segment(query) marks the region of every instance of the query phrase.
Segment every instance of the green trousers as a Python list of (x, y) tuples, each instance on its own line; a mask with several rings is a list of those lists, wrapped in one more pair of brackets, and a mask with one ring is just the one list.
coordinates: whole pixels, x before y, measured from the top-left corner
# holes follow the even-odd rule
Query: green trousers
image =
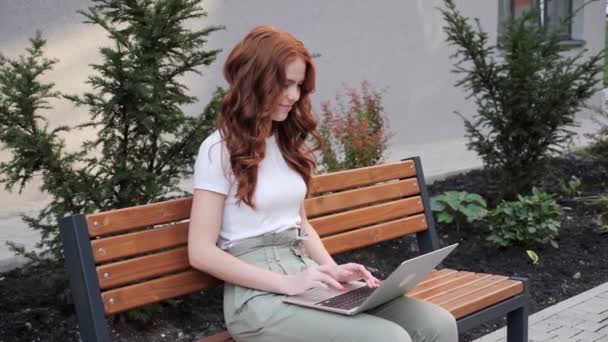
[[(227, 329), (235, 341), (260, 342), (265, 341), (335, 341), (354, 342), (358, 341), (441, 342), (458, 342), (458, 335), (455, 319), (449, 312), (433, 304), (404, 297), (400, 297), (368, 311), (352, 317), (283, 303), (281, 295), (233, 285), (226, 283), (224, 290), (224, 313)], [(282, 274), (295, 274), (310, 266), (315, 265), (314, 261), (304, 256), (301, 242), (298, 236), (299, 229), (290, 229), (281, 233), (264, 235), (248, 239), (227, 250), (228, 252), (246, 262)]]

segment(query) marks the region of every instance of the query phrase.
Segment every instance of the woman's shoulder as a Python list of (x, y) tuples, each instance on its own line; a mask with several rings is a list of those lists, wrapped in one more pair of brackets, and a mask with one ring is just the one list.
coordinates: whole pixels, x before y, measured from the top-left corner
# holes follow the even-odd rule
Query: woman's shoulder
[(225, 143), (219, 129), (217, 129), (214, 131), (208, 136), (204, 139), (201, 145), (200, 149), (203, 150), (210, 150), (218, 148), (218, 149), (223, 150), (225, 149)]
[(221, 143), (222, 141), (223, 140), (220, 132), (219, 129), (217, 129), (214, 131), (203, 140), (203, 144), (209, 146), (214, 145), (218, 143)]

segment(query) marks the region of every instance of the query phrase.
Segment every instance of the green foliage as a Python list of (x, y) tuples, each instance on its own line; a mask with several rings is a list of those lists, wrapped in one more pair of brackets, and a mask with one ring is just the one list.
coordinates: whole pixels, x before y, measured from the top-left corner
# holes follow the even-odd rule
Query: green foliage
[(437, 213), (437, 223), (455, 223), (458, 231), (460, 230), (460, 226), (465, 222), (471, 223), (477, 220), (483, 219), (487, 213), (487, 206), (486, 202), (480, 195), (463, 191), (447, 191), (442, 194), (432, 197), (430, 201), (432, 210)]
[(156, 315), (162, 312), (163, 308), (159, 303), (148, 305), (143, 308), (139, 308), (130, 310), (121, 315), (119, 319), (133, 323), (137, 326), (144, 327), (152, 322)]
[(603, 212), (596, 217), (593, 221), (596, 226), (595, 231), (601, 234), (608, 234), (608, 194), (602, 194), (588, 199), (587, 198), (586, 203), (591, 205), (600, 207)]
[(608, 212), (604, 212), (596, 217), (593, 221), (596, 225), (596, 229), (594, 230), (600, 234), (608, 234)]
[(494, 175), (504, 199), (513, 199), (518, 193), (528, 193), (546, 171), (548, 155), (567, 146), (572, 140), (575, 114), (595, 92), (602, 68), (603, 50), (584, 59), (585, 50), (573, 55), (560, 55), (561, 48), (559, 32), (538, 25), (539, 11), (535, 9), (509, 21), (506, 26), (501, 49), (489, 43), (489, 35), (481, 29), (478, 21), (475, 26), (458, 12), (452, 0), (444, 0), (446, 9), (441, 9), (445, 22), (444, 30), (447, 35), (447, 41), (457, 49), (451, 57), (455, 62), (454, 72), (462, 77), (455, 85), (462, 87), (476, 103), (477, 113), (468, 118), (458, 113), (464, 120), (469, 149), (476, 151), (481, 157), (486, 168)]
[(375, 165), (381, 162), (388, 145), (387, 120), (382, 103), (382, 94), (372, 89), (368, 81), (363, 81), (361, 87), (361, 93), (352, 88), (346, 87), (347, 105), (343, 101), (343, 97), (338, 95), (339, 110), (335, 110), (328, 101), (322, 102), (322, 118), (319, 123), (318, 129), (323, 143), (321, 150), (321, 159), (319, 166), (323, 172), (331, 172), (335, 171)]
[(490, 229), (491, 231), (488, 239), (492, 244), (503, 247), (515, 244), (517, 245), (530, 246), (536, 243), (549, 243), (556, 248), (559, 247), (556, 240), (559, 234), (559, 229), (561, 224), (560, 220), (563, 210), (550, 195), (535, 188), (533, 188), (532, 194), (527, 196), (518, 195), (518, 200), (508, 202), (504, 201), (494, 209), (490, 211), (487, 217), (491, 221)]
[(600, 194), (600, 195), (587, 198), (586, 203), (591, 204), (589, 205), (601, 206), (607, 208), (608, 208), (608, 194)]
[(591, 119), (598, 125), (599, 129), (596, 133), (587, 134), (586, 136), (591, 139), (591, 142), (585, 151), (589, 156), (605, 170), (608, 171), (608, 103), (604, 103), (601, 109), (595, 110), (595, 114)]
[(533, 265), (537, 265), (539, 262), (539, 257), (537, 253), (532, 250), (527, 250), (526, 252), (528, 256), (532, 262)]
[(608, 87), (608, 22), (606, 22), (605, 25), (605, 39), (604, 54), (605, 54), (604, 59), (603, 76), (604, 74), (603, 81), (604, 87)]
[[(51, 129), (39, 110), (48, 108), (48, 99), (60, 97), (59, 92), (53, 91), (53, 84), (42, 83), (40, 79), (56, 62), (43, 57), (44, 40), (37, 34), (27, 55), (14, 60), (0, 57), (0, 140), (3, 149), (11, 153), (13, 159), (0, 165), (1, 181), (7, 190), (22, 189), (34, 175), (41, 175), (41, 190), (50, 196), (51, 201), (36, 217), (23, 216), (23, 220), (33, 229), (40, 231), (42, 237), (37, 246), (43, 250), (39, 254), (15, 249), (35, 261), (48, 256), (60, 263), (62, 256), (56, 221), (68, 215), (119, 208), (158, 201), (181, 194), (178, 182), (184, 176), (191, 174), (194, 157), (201, 141), (213, 130), (223, 91), (219, 88), (203, 113), (195, 117), (186, 116), (181, 108), (198, 100), (187, 94), (187, 87), (180, 82), (189, 72), (200, 73), (199, 69), (213, 62), (220, 50), (205, 50), (208, 35), (221, 27), (211, 27), (195, 30), (187, 29), (187, 21), (207, 15), (196, 0), (162, 0), (104, 1), (98, 0), (86, 11), (79, 12), (87, 18), (85, 22), (97, 25), (106, 31), (111, 39), (111, 45), (100, 49), (101, 63), (92, 65), (94, 74), (87, 80), (93, 91), (78, 95), (64, 96), (78, 106), (87, 106), (91, 116), (90, 121), (78, 126)], [(84, 141), (76, 152), (66, 152), (60, 134), (84, 128), (94, 129), (97, 134), (92, 140)]]
[(562, 192), (567, 196), (572, 198), (581, 196), (582, 192), (581, 188), (582, 184), (581, 180), (577, 177), (575, 176), (571, 176), (571, 177), (567, 183), (562, 180), (560, 183), (560, 187)]

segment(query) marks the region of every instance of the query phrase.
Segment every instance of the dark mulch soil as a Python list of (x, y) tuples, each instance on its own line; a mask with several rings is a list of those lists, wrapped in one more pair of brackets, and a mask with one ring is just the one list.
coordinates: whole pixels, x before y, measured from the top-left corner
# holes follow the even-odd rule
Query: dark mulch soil
[[(594, 231), (593, 218), (606, 208), (594, 207), (580, 200), (566, 198), (560, 191), (559, 182), (575, 175), (583, 180), (584, 197), (608, 192), (608, 174), (601, 171), (590, 162), (579, 157), (571, 156), (551, 160), (551, 171), (543, 181), (543, 188), (556, 195), (560, 204), (570, 207), (563, 218), (558, 250), (548, 246), (535, 246), (541, 260), (538, 265), (532, 265), (523, 249), (516, 247), (501, 249), (488, 246), (485, 240), (488, 225), (481, 223), (465, 226), (458, 233), (453, 226), (441, 226), (438, 231), (442, 246), (460, 241), (460, 247), (447, 258), (443, 266), (478, 272), (529, 277), (531, 282), (530, 295), (531, 314), (608, 281), (608, 234), (601, 235)], [(41, 267), (29, 267), (0, 274), (0, 342), (17, 341), (79, 341), (73, 307), (66, 302), (65, 282), (52, 282), (47, 279), (45, 269)], [(156, 314), (153, 325), (139, 326), (126, 322), (122, 315), (110, 319), (114, 341), (189, 341), (223, 329), (221, 305), (221, 287), (202, 294), (191, 295), (162, 305), (164, 310)], [(416, 242), (411, 236), (386, 242), (367, 248), (337, 256), (338, 262), (356, 261), (367, 265), (380, 277), (384, 277), (403, 260), (416, 254)], [(464, 190), (478, 193), (489, 197), (483, 171), (474, 171), (434, 183), (429, 189), (432, 195), (449, 190)], [(485, 334), (503, 325), (503, 321), (499, 320), (465, 334), (462, 339), (467, 341)]]

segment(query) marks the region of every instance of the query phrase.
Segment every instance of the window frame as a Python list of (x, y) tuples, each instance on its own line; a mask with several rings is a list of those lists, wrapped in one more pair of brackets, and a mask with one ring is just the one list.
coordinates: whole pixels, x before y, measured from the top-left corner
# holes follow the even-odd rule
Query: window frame
[[(504, 33), (506, 22), (515, 15), (515, 0), (498, 0), (498, 17), (497, 40), (497, 46), (502, 47), (502, 34)], [(573, 37), (575, 22), (582, 19), (578, 13), (569, 24), (567, 28), (567, 31), (560, 40), (560, 44), (565, 49), (581, 47), (585, 45), (585, 40)], [(529, 6), (538, 6), (541, 11), (541, 14), (538, 19), (539, 25), (546, 25), (548, 17), (548, 9), (549, 1), (560, 1), (558, 0), (529, 0)], [(575, 4), (580, 1), (572, 0), (564, 0), (569, 2), (569, 16), (574, 13)], [(508, 10), (505, 16), (504, 10), (506, 6)], [(507, 7), (504, 2), (509, 2)]]

